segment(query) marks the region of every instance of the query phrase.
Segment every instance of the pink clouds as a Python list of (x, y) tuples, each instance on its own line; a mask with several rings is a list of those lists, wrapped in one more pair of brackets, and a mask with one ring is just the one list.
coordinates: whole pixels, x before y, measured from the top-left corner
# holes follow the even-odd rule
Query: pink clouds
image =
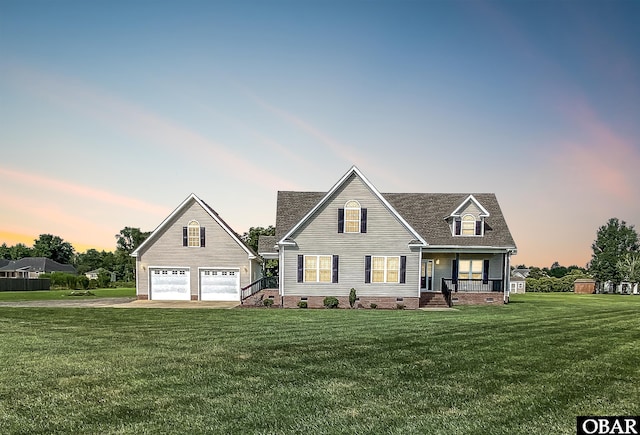
[(253, 174), (251, 178), (260, 181), (260, 185), (269, 184), (289, 189), (296, 188), (292, 183), (276, 175), (243, 155), (233, 152), (231, 147), (204, 136), (171, 120), (124, 100), (69, 78), (39, 73), (31, 69), (14, 67), (8, 69), (12, 81), (40, 97), (50, 99), (60, 106), (66, 107), (106, 124), (116, 130), (142, 138), (153, 143), (178, 152), (191, 151), (197, 154), (215, 158), (219, 168), (229, 176), (238, 179), (247, 180), (247, 173)]
[(580, 100), (575, 100), (570, 104), (565, 104), (563, 112), (577, 125), (576, 134), (581, 138), (562, 139), (556, 144), (558, 148), (554, 154), (553, 158), (558, 160), (555, 164), (565, 170), (569, 169), (579, 184), (582, 190), (591, 190), (623, 200), (630, 200), (638, 194), (637, 186), (639, 185), (638, 169), (640, 165), (640, 150), (634, 146), (633, 140), (625, 137), (606, 122), (592, 107)]
[(34, 188), (56, 192), (58, 196), (63, 195), (71, 195), (103, 203), (133, 210), (141, 211), (159, 216), (165, 216), (168, 211), (166, 207), (160, 206), (136, 199), (120, 195), (104, 190), (94, 188), (81, 184), (77, 184), (40, 175), (17, 171), (11, 169), (0, 167), (0, 176), (6, 177), (7, 181), (30, 185)]

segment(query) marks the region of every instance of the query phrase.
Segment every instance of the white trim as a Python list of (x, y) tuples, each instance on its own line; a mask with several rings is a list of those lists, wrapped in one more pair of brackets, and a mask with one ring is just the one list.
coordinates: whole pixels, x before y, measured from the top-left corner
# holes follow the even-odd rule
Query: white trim
[(213, 210), (208, 207), (198, 196), (192, 193), (165, 219), (161, 223), (143, 243), (130, 254), (131, 256), (135, 257), (148, 245), (152, 244), (152, 241), (155, 241), (155, 236), (161, 233), (160, 230), (167, 226), (178, 214), (184, 211), (191, 200), (196, 201), (207, 213), (212, 218), (216, 221), (249, 256), (255, 256), (247, 246), (239, 240), (234, 231), (230, 228), (222, 221), (220, 219)]
[(471, 193), (454, 211), (449, 217), (459, 217), (461, 212), (461, 208), (470, 200), (475, 203), (476, 206), (480, 209), (481, 213), (480, 212), (480, 217), (488, 217), (491, 215), (490, 214), (480, 203)]
[[(383, 255), (371, 255), (370, 284), (399, 284), (400, 282), (401, 266), (401, 262), (400, 255), (391, 255), (387, 256)], [(398, 258), (398, 265), (397, 274), (398, 278), (397, 281), (387, 281), (387, 271), (388, 273), (387, 260), (389, 258)], [(374, 271), (374, 258), (384, 258), (383, 281), (379, 282), (375, 282), (373, 279)]]
[[(186, 274), (189, 299), (186, 300), (191, 300), (191, 275), (190, 277), (191, 267), (189, 266), (147, 266), (148, 280), (148, 291), (147, 296), (148, 300), (153, 300), (152, 293), (152, 271), (155, 269), (171, 269), (186, 270)], [(179, 300), (184, 300), (182, 299), (176, 299)]]
[[(329, 284), (333, 283), (333, 255), (321, 254), (316, 255), (314, 254), (303, 254), (303, 283), (312, 283)], [(330, 276), (328, 281), (320, 281), (320, 257), (330, 257), (330, 266), (329, 268)], [(315, 266), (316, 274), (316, 280), (306, 280), (306, 270), (307, 272), (306, 261), (307, 257), (316, 257), (316, 268)]]
[(278, 244), (286, 244), (285, 240), (298, 230), (316, 211), (326, 203), (329, 199), (346, 181), (351, 175), (355, 173), (392, 214), (404, 225), (406, 229), (414, 235), (416, 239), (422, 243), (422, 246), (428, 246), (428, 244), (417, 231), (414, 230), (379, 192), (367, 178), (358, 169), (354, 164), (311, 210), (278, 241)]
[[(242, 300), (241, 281), (241, 268), (237, 267), (207, 266), (198, 266), (198, 300), (201, 301), (202, 299), (202, 288), (201, 275), (202, 271), (230, 271), (237, 272), (237, 291), (238, 301)], [(235, 302), (236, 300), (232, 300)], [(250, 280), (251, 283), (251, 277)]]

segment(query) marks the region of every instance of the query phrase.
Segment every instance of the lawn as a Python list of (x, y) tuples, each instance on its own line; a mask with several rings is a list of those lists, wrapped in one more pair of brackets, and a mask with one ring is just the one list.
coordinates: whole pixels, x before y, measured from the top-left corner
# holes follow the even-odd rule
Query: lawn
[(103, 297), (136, 297), (136, 288), (108, 288), (106, 289), (94, 289), (90, 290), (95, 296), (69, 296), (72, 291), (70, 290), (27, 291), (12, 291), (0, 292), (0, 302), (7, 301), (51, 300), (78, 299), (91, 299)]
[(161, 433), (280, 434), (284, 433), (497, 434), (573, 434), (577, 415), (640, 415), (640, 297), (609, 295), (529, 294), (514, 296), (508, 306), (465, 307), (447, 312), (360, 310), (239, 309), (227, 310), (89, 309), (0, 308), (0, 433), (81, 433), (120, 434)]

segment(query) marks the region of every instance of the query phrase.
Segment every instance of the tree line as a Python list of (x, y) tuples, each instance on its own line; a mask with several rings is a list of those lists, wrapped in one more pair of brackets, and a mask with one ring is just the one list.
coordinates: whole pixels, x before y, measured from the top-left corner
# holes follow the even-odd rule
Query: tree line
[[(27, 257), (45, 257), (62, 264), (72, 264), (80, 275), (93, 270), (104, 269), (110, 272), (115, 272), (118, 281), (131, 282), (135, 281), (135, 259), (129, 255), (152, 233), (143, 231), (135, 227), (125, 227), (115, 235), (116, 243), (115, 251), (89, 249), (82, 253), (76, 252), (73, 246), (58, 236), (50, 234), (42, 234), (36, 239), (31, 247), (21, 243), (11, 246), (4, 243), (0, 246), (0, 259), (15, 260)], [(270, 226), (266, 227), (253, 227), (238, 237), (256, 252), (258, 251), (258, 240), (261, 235), (275, 236), (275, 227)], [(277, 274), (277, 260), (267, 260), (267, 276)]]
[(530, 270), (527, 280), (527, 291), (573, 291), (573, 285), (576, 278), (592, 278), (601, 284), (608, 283), (616, 286), (622, 282), (640, 283), (640, 248), (638, 235), (633, 225), (629, 225), (623, 220), (616, 218), (611, 218), (597, 230), (596, 237), (592, 244), (592, 258), (585, 268), (574, 265), (566, 267), (555, 262), (549, 267), (538, 268), (534, 266), (528, 267), (523, 264), (516, 266), (516, 268), (525, 268)]

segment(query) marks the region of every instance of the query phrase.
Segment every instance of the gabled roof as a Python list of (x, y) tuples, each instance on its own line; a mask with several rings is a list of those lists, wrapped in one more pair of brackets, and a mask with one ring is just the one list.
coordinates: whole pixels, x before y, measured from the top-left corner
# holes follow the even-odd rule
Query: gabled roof
[[(402, 222), (406, 222), (407, 226), (417, 233), (416, 240), (411, 244), (427, 244), (431, 247), (501, 248), (514, 250), (516, 246), (494, 193), (378, 193), (391, 210), (399, 216)], [(276, 229), (276, 239), (281, 243), (298, 227), (315, 212), (330, 195), (347, 178), (343, 177), (329, 193), (313, 192), (279, 191), (277, 198)], [(451, 217), (450, 210), (455, 211), (470, 200), (475, 201), (482, 213), (486, 213), (484, 237), (470, 237), (454, 236), (447, 218)]]
[(2, 259), (0, 259), (0, 268), (5, 266), (10, 263), (10, 260)]
[(60, 263), (45, 257), (25, 257), (18, 260), (12, 261), (0, 268), (3, 271), (16, 271), (20, 270), (25, 271), (29, 271), (45, 273), (56, 272), (63, 272), (73, 274), (77, 274), (76, 270), (72, 265)]
[(449, 217), (459, 217), (462, 212), (466, 207), (465, 207), (469, 202), (473, 202), (480, 211), (480, 216), (484, 217), (488, 217), (490, 214), (476, 198), (471, 194), (459, 204), (457, 208), (451, 213)]
[(190, 205), (194, 201), (200, 205), (230, 236), (242, 248), (243, 248), (250, 258), (257, 258), (257, 254), (241, 240), (240, 236), (220, 217), (216, 211), (203, 201), (196, 195), (192, 193), (166, 218), (163, 221), (141, 245), (131, 253), (131, 256), (136, 257), (140, 252), (153, 243), (162, 232), (175, 218), (186, 210)]
[[(413, 229), (409, 223), (401, 216), (387, 200), (359, 170), (356, 166), (352, 166), (329, 191), (322, 196), (303, 217), (296, 222), (291, 219), (293, 226), (285, 233), (278, 238), (278, 243), (283, 243), (315, 213), (319, 209), (331, 198), (333, 194), (347, 182), (352, 175), (359, 177), (363, 182), (380, 201), (419, 242), (421, 244), (426, 246), (426, 242), (417, 231)], [(305, 198), (301, 198), (303, 203), (296, 202), (294, 206), (302, 209), (306, 208), (304, 203), (308, 204), (317, 193), (313, 193)], [(278, 228), (278, 217), (280, 214), (280, 206), (278, 205), (276, 224), (276, 228)], [(280, 199), (280, 192), (278, 192), (278, 199)]]

